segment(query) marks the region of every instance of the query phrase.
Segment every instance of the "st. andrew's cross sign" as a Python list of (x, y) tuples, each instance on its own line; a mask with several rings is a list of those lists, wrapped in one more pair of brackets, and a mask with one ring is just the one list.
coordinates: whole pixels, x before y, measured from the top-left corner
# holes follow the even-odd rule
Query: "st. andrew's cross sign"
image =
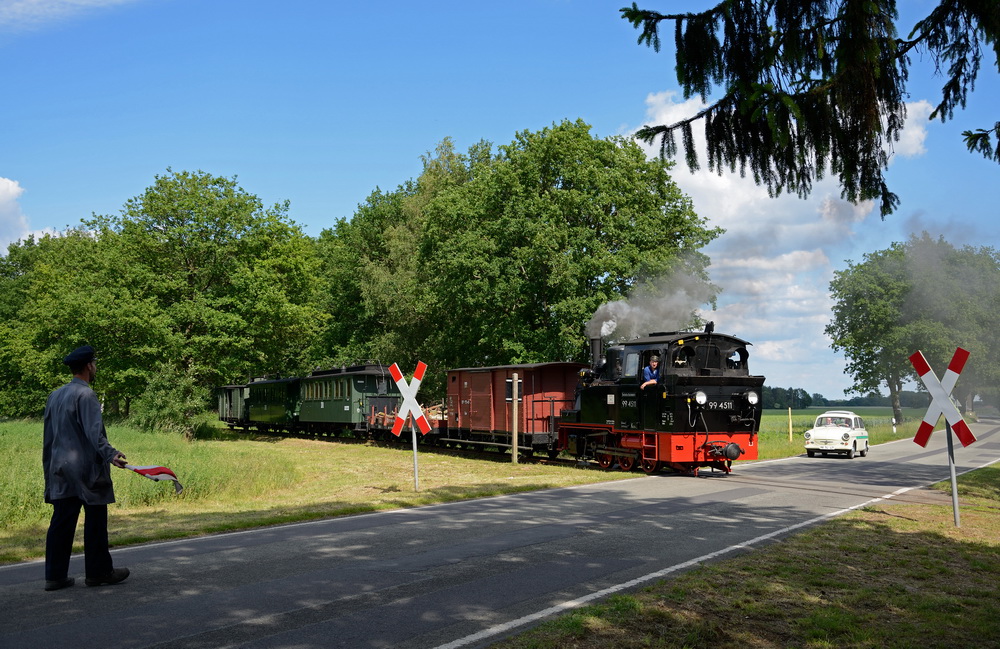
[(408, 415), (412, 415), (423, 436), (430, 432), (431, 427), (416, 399), (416, 394), (421, 382), (427, 366), (422, 362), (418, 362), (413, 379), (408, 385), (396, 362), (390, 368), (390, 373), (399, 390), (403, 400), (393, 425), (392, 432), (395, 436), (399, 437)]
[(911, 363), (932, 397), (932, 401), (924, 418), (914, 438), (914, 442), (925, 447), (939, 418), (943, 414), (963, 445), (967, 446), (977, 440), (951, 399), (951, 393), (969, 356), (969, 352), (961, 348), (957, 348), (942, 380), (939, 380), (922, 353), (918, 351), (909, 357)]
[(924, 418), (914, 438), (914, 442), (925, 447), (939, 418), (943, 414), (946, 420), (946, 436), (952, 493), (953, 514), (956, 527), (960, 527), (960, 518), (958, 500), (958, 488), (955, 468), (954, 451), (951, 432), (954, 431), (964, 446), (968, 446), (976, 440), (951, 398), (951, 393), (969, 357), (969, 352), (961, 348), (957, 348), (942, 380), (939, 380), (921, 352), (917, 351), (908, 358), (932, 397), (932, 401)]
[[(427, 367), (425, 363), (418, 362), (412, 381), (408, 384), (396, 363), (391, 364), (390, 373), (399, 390), (402, 397), (402, 402), (393, 424), (392, 433), (399, 438), (408, 416), (412, 416), (416, 425), (424, 436), (431, 431), (431, 427), (416, 399), (416, 394)], [(419, 492), (419, 476), (417, 454), (417, 444), (416, 429), (411, 425), (413, 453), (414, 477), (414, 490)]]

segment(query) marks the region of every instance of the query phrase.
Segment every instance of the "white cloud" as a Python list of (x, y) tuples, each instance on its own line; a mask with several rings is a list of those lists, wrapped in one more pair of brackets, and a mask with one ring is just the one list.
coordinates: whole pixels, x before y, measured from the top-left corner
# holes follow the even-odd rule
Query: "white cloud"
[(913, 157), (922, 155), (927, 152), (924, 144), (927, 134), (928, 119), (933, 109), (930, 103), (925, 100), (907, 104), (907, 116), (899, 140), (894, 146), (894, 154), (906, 157)]
[(18, 201), (24, 190), (17, 181), (0, 177), (0, 245), (5, 251), (8, 244), (25, 236), (29, 233), (27, 220), (22, 212)]
[[(841, 199), (838, 180), (830, 175), (814, 183), (810, 196), (784, 195), (773, 198), (750, 178), (727, 172), (721, 176), (705, 169), (704, 138), (701, 128), (695, 124), (694, 135), (703, 168), (691, 173), (681, 158), (671, 175), (684, 192), (692, 198), (696, 212), (714, 226), (724, 227), (727, 232), (705, 249), (712, 260), (711, 280), (723, 289), (715, 311), (702, 313), (703, 317), (716, 322), (717, 329), (745, 338), (754, 344), (754, 370), (767, 376), (769, 385), (798, 387), (839, 399), (852, 380), (843, 374), (844, 359), (833, 352), (824, 330), (830, 321), (833, 303), (828, 290), (837, 261), (856, 256), (857, 231), (863, 224), (879, 218), (871, 201), (855, 205)], [(647, 98), (646, 124), (670, 124), (693, 115), (705, 105), (698, 99), (681, 101), (676, 92), (651, 93)], [(922, 126), (912, 127), (909, 120), (898, 150), (917, 153)], [(908, 114), (918, 122), (923, 110), (919, 105)], [(646, 148), (651, 156), (658, 153), (655, 146)]]
[(0, 3), (0, 27), (8, 30), (31, 29), (76, 16), (82, 13), (95, 9), (132, 3), (140, 0), (5, 0)]

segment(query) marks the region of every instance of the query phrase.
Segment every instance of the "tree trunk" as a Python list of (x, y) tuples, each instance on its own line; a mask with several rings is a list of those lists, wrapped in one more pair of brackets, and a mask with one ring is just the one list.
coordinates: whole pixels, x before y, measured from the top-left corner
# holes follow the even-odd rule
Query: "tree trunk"
[(897, 380), (887, 380), (887, 385), (889, 389), (894, 420), (897, 424), (902, 422), (902, 413), (900, 399), (901, 382)]

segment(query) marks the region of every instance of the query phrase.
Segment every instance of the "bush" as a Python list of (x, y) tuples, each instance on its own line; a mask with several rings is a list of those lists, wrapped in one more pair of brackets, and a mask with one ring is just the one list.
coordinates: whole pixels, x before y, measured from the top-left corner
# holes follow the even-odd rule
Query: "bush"
[(145, 392), (132, 405), (129, 421), (132, 425), (144, 431), (157, 430), (182, 433), (187, 439), (193, 439), (198, 428), (205, 423), (197, 416), (206, 409), (209, 395), (207, 389), (199, 386), (190, 370), (185, 370), (172, 365), (164, 364), (153, 374)]

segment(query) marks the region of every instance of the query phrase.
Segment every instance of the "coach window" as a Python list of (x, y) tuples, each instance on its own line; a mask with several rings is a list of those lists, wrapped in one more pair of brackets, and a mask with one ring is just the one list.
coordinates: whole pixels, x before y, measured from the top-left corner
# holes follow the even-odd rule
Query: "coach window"
[(628, 378), (634, 377), (638, 374), (639, 364), (639, 353), (629, 353), (626, 357), (624, 369), (624, 376)]

